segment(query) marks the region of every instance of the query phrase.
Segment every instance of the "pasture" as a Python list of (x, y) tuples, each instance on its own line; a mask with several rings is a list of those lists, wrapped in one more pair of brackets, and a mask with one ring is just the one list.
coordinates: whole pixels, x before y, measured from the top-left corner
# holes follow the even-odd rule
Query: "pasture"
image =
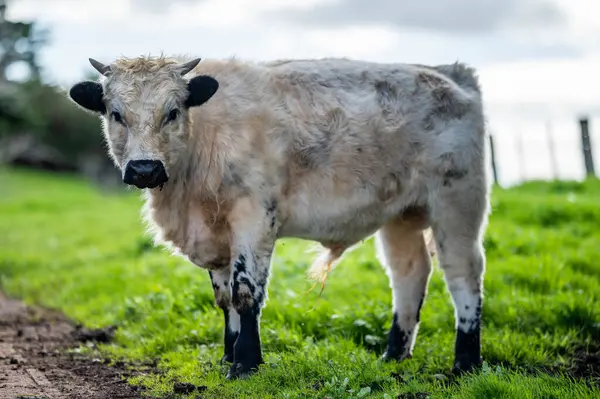
[[(151, 362), (154, 366), (132, 374), (128, 382), (143, 387), (143, 394), (151, 397), (262, 398), (600, 398), (600, 181), (532, 183), (509, 189), (495, 188), (492, 197), (492, 212), (485, 242), (487, 257), (482, 338), (484, 367), (476, 373), (459, 377), (450, 375), (454, 341), (454, 317), (452, 304), (436, 260), (423, 310), (413, 358), (398, 364), (379, 362), (391, 320), (391, 293), (387, 277), (375, 257), (372, 239), (353, 251), (331, 272), (321, 298), (305, 275), (315, 255), (308, 252), (313, 243), (297, 240), (281, 240), (276, 247), (267, 303), (262, 316), (261, 334), (266, 364), (249, 380), (225, 381), (226, 366), (217, 365), (222, 353), (223, 321), (221, 311), (215, 306), (208, 273), (157, 247), (145, 236), (140, 216), (141, 199), (136, 192), (106, 193), (75, 177), (0, 168), (0, 292), (60, 311), (89, 328), (118, 326), (111, 342), (78, 347), (76, 351), (112, 364), (119, 361), (135, 369), (136, 364)], [(173, 392), (178, 383), (192, 383), (199, 389), (187, 395)]]

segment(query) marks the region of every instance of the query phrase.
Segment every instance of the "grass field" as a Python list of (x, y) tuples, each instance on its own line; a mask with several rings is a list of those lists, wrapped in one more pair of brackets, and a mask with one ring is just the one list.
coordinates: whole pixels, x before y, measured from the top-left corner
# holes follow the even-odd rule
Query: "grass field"
[(382, 364), (378, 361), (391, 320), (391, 293), (385, 273), (376, 260), (371, 239), (349, 255), (331, 274), (321, 299), (317, 290), (305, 295), (310, 285), (304, 274), (314, 255), (305, 252), (313, 244), (293, 239), (278, 242), (267, 305), (263, 313), (261, 332), (266, 364), (252, 379), (232, 382), (224, 380), (225, 368), (217, 365), (222, 353), (222, 313), (215, 307), (208, 273), (150, 245), (139, 216), (141, 200), (136, 193), (106, 194), (75, 178), (0, 169), (0, 290), (29, 302), (56, 308), (89, 327), (119, 326), (114, 342), (100, 346), (100, 355), (130, 361), (157, 359), (159, 372), (129, 381), (147, 387), (147, 395), (170, 398), (174, 382), (189, 382), (207, 387), (202, 398), (600, 398), (600, 261), (600, 182), (533, 183), (507, 190), (494, 189), (493, 208), (485, 244), (488, 258), (483, 313), (483, 369), (475, 374), (452, 379), (449, 373), (453, 356), (454, 314), (441, 272), (436, 266), (422, 313), (421, 324), (413, 358), (400, 364)]

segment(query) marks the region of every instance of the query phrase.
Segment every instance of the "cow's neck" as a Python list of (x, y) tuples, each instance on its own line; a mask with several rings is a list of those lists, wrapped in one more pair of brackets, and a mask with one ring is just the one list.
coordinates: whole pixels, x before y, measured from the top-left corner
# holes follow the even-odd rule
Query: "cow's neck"
[(169, 180), (162, 189), (158, 188), (151, 190), (150, 195), (155, 198), (157, 202), (171, 203), (195, 200), (208, 200), (218, 197), (220, 189), (223, 172), (223, 166), (216, 155), (219, 150), (218, 143), (211, 143), (213, 146), (208, 146), (201, 140), (190, 140), (190, 142), (179, 156), (179, 160), (172, 165), (169, 169)]

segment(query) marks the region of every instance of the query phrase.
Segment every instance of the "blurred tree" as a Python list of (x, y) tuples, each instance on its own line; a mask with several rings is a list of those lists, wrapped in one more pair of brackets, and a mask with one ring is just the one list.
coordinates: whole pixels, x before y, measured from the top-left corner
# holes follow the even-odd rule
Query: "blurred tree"
[[(106, 153), (104, 138), (97, 116), (79, 109), (73, 105), (65, 89), (42, 81), (38, 56), (40, 50), (48, 43), (49, 31), (38, 28), (37, 22), (11, 21), (7, 19), (7, 7), (10, 0), (0, 0), (0, 163), (26, 165), (54, 170), (75, 170), (97, 181), (112, 180), (120, 182), (120, 174)], [(23, 63), (27, 67), (29, 74), (25, 80), (18, 82), (9, 80), (7, 74), (10, 66)], [(99, 74), (90, 72), (85, 77), (96, 81)]]
[(38, 29), (37, 25), (33, 22), (14, 22), (7, 19), (7, 0), (0, 0), (0, 84), (7, 81), (7, 70), (13, 64), (22, 62), (28, 67), (30, 74), (30, 79), (36, 80), (40, 80), (40, 67), (38, 61), (38, 55), (41, 48), (49, 42), (49, 31), (46, 29)]

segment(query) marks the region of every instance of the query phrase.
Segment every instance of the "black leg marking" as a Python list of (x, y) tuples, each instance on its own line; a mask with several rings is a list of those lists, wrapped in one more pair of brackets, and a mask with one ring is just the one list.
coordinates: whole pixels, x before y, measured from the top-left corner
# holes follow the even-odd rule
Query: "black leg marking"
[[(265, 281), (256, 282), (248, 271), (254, 269), (261, 264), (254, 256), (248, 257), (240, 255), (234, 264), (232, 295), (232, 302), (235, 309), (240, 316), (240, 332), (233, 346), (233, 363), (227, 375), (226, 379), (243, 378), (254, 372), (263, 361), (260, 336), (260, 316), (264, 298)], [(246, 263), (249, 258), (253, 264), (249, 268)]]
[(424, 302), (425, 297), (425, 293), (421, 298), (419, 302), (418, 309), (417, 307), (416, 320), (417, 324), (420, 323), (420, 315), (422, 307)]
[(386, 361), (390, 361), (394, 360), (399, 361), (405, 358), (404, 353), (406, 352), (409, 342), (409, 338), (411, 334), (411, 331), (403, 331), (398, 324), (398, 317), (396, 313), (394, 313), (391, 327), (388, 334), (388, 341), (387, 348), (382, 358)]
[(457, 331), (455, 347), (455, 360), (452, 372), (458, 374), (470, 371), (476, 367), (480, 366), (482, 363), (480, 347), (480, 325), (476, 324), (469, 332), (464, 332), (459, 329)]
[(233, 238), (231, 243), (234, 254), (232, 267), (231, 296), (233, 307), (239, 316), (240, 325), (239, 334), (233, 346), (233, 362), (226, 377), (228, 379), (245, 378), (255, 372), (263, 362), (260, 333), (260, 321), (261, 311), (266, 298), (266, 292), (271, 259), (276, 239), (277, 219), (276, 220), (277, 203), (273, 198), (264, 201), (256, 204), (256, 213), (245, 214), (248, 218), (253, 218), (253, 223), (246, 222), (238, 232), (235, 225), (231, 226)]
[(243, 254), (238, 257), (238, 258), (234, 264), (234, 282), (239, 274), (240, 273), (245, 273), (246, 271), (246, 259), (244, 255)]
[(214, 275), (213, 275), (212, 271), (209, 271), (209, 275), (211, 280), (213, 290), (215, 294), (219, 291), (219, 286), (215, 281)]
[(276, 216), (277, 202), (274, 198), (268, 203), (266, 205), (266, 214), (270, 221), (270, 227), (272, 230), (275, 229), (276, 221)]
[(256, 290), (255, 285), (250, 280), (247, 271), (246, 258), (244, 255), (240, 255), (235, 262), (234, 266), (232, 286), (232, 300), (234, 308), (240, 312), (251, 306), (251, 303)]
[(460, 317), (456, 335), (455, 348), (455, 359), (453, 369), (453, 373), (458, 374), (470, 371), (482, 364), (481, 351), (481, 298), (480, 298), (475, 310), (474, 318), (468, 319), (464, 317)]
[(252, 309), (248, 310), (240, 315), (240, 319), (241, 329), (233, 348), (234, 354), (234, 361), (226, 377), (228, 379), (241, 378), (245, 378), (253, 372), (257, 370), (259, 365), (264, 363), (262, 355), (259, 321), (260, 317), (260, 313), (257, 306)]

